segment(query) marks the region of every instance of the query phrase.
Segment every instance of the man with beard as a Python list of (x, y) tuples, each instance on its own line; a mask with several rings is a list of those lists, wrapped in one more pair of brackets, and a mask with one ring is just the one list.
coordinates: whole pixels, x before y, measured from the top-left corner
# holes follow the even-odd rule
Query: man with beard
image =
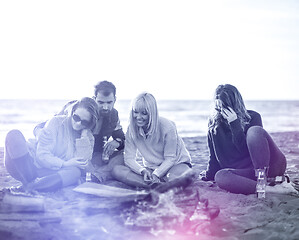
[(114, 166), (119, 164), (123, 164), (123, 151), (124, 147), (125, 135), (120, 124), (118, 113), (114, 106), (116, 99), (116, 88), (112, 82), (106, 81), (100, 81), (95, 87), (94, 94), (94, 98), (98, 106), (98, 120), (95, 127), (93, 131), (95, 139), (94, 151), (92, 160), (91, 173), (101, 182), (106, 180), (111, 177), (111, 171)]

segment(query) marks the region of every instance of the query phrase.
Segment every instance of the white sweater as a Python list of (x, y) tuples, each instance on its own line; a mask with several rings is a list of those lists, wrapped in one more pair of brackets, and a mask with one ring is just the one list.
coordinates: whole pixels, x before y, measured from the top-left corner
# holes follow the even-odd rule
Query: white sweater
[(64, 161), (67, 161), (74, 157), (80, 157), (86, 160), (90, 160), (92, 155), (94, 143), (94, 138), (90, 130), (83, 130), (81, 137), (79, 136), (75, 137), (74, 132), (71, 126), (71, 121), (70, 117), (64, 116), (55, 116), (47, 122), (45, 126), (40, 132), (35, 140), (28, 143), (31, 154), (35, 157), (35, 163), (37, 167), (42, 168), (46, 168), (54, 170), (59, 170), (62, 166)]
[[(133, 139), (130, 133), (130, 125), (126, 134), (125, 149), (125, 164), (132, 169), (135, 173), (140, 174), (142, 170), (146, 167), (154, 170), (153, 174), (157, 175), (159, 177), (163, 177), (169, 170), (173, 166), (177, 164), (185, 162), (187, 163), (191, 163), (191, 159), (189, 153), (186, 148), (182, 139), (178, 135), (177, 130), (175, 124), (171, 121), (167, 119), (160, 117), (159, 120), (159, 126), (158, 133), (159, 137), (155, 138), (155, 140), (151, 141), (151, 138), (145, 138), (140, 135), (137, 139)], [(141, 154), (144, 166), (141, 165), (136, 161), (138, 157), (137, 151)]]

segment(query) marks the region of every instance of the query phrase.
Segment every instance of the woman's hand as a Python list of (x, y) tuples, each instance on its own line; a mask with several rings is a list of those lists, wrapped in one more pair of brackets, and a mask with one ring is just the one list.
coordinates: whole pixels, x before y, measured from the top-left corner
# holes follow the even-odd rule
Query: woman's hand
[(160, 181), (159, 177), (157, 175), (153, 174), (152, 175), (152, 184), (157, 183), (161, 182)]
[(141, 173), (143, 176), (144, 181), (148, 183), (148, 182), (152, 182), (152, 175), (150, 171), (146, 169), (144, 169)]
[(228, 122), (229, 123), (230, 123), (236, 120), (237, 119), (237, 115), (234, 110), (230, 107), (226, 108), (221, 108), (221, 114), (225, 120), (226, 119)]
[(81, 138), (88, 138), (88, 131), (91, 131), (88, 129), (83, 129), (81, 132)]
[(87, 167), (88, 163), (88, 160), (85, 160), (81, 158), (77, 157), (71, 159), (67, 161), (66, 160), (63, 164), (63, 167), (69, 167), (73, 166), (78, 167), (83, 169)]

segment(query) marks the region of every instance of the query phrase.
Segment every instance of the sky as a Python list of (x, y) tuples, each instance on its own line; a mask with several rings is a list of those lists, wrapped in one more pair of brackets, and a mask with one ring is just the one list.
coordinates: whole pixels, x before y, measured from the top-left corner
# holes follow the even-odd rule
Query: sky
[(105, 80), (111, 81), (117, 86), (117, 99), (131, 99), (143, 91), (151, 92), (159, 99), (211, 99), (217, 86), (226, 83), (234, 84), (240, 91), (244, 99), (253, 100), (299, 100), (299, 0), (255, 0), (233, 1), (218, 0), (210, 1), (167, 0), (85, 1), (44, 0), (8, 1), (0, 0), (0, 99), (71, 99), (92, 96), (94, 86), (98, 81)]

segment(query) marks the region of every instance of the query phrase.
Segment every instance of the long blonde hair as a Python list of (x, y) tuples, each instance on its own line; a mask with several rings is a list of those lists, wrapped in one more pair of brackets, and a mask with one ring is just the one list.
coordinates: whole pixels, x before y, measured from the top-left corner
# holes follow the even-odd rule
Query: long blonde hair
[[(237, 115), (238, 119), (240, 119), (242, 129), (244, 130), (245, 125), (249, 123), (251, 119), (250, 115), (248, 113), (241, 95), (237, 88), (235, 86), (228, 84), (224, 84), (226, 85), (219, 85), (216, 89), (214, 97), (214, 105), (216, 104), (216, 100), (219, 99), (222, 101), (224, 107), (230, 107), (234, 110)], [(218, 111), (214, 111), (212, 115), (209, 120), (209, 131), (212, 131), (215, 135), (217, 130), (216, 130), (219, 125), (223, 122), (227, 124), (227, 120), (225, 122), (222, 116)]]
[(132, 137), (136, 139), (143, 136), (140, 133), (140, 127), (138, 127), (134, 118), (134, 111), (143, 112), (141, 111), (146, 111), (149, 116), (149, 122), (147, 126), (147, 136), (152, 139), (156, 138), (158, 130), (159, 121), (159, 117), (158, 113), (157, 104), (156, 100), (152, 94), (146, 92), (139, 94), (132, 102), (132, 106), (130, 114), (129, 130)]

